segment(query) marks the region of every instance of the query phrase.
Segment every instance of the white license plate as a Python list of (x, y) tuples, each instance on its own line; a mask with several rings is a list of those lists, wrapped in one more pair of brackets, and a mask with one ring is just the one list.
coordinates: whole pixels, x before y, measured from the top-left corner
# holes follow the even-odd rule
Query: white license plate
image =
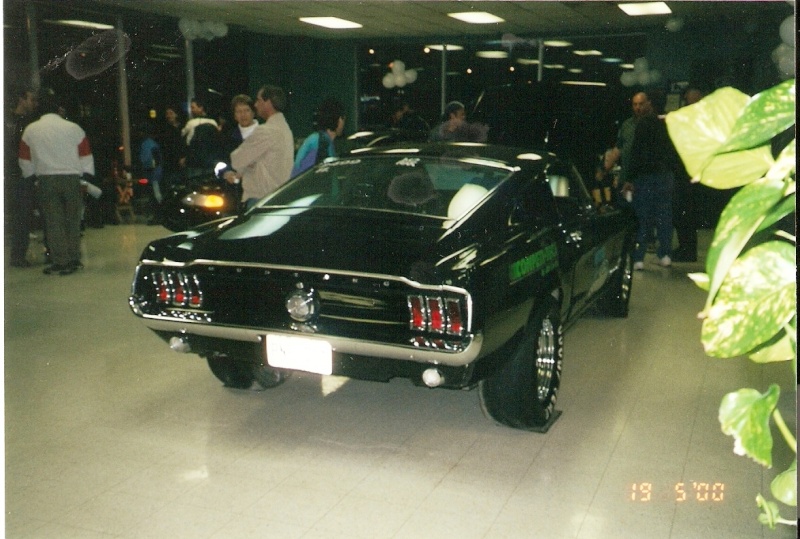
[(327, 375), (332, 374), (332, 349), (329, 343), (323, 340), (311, 339), (301, 337), (277, 335), (267, 335), (266, 342), (266, 350), (268, 363), (271, 367), (298, 370)]

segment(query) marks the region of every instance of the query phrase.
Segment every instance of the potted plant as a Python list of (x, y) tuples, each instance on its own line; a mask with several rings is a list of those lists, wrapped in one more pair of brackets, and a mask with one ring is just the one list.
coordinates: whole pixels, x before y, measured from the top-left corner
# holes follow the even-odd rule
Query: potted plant
[[(666, 122), (671, 138), (693, 180), (715, 188), (740, 188), (722, 212), (707, 255), (706, 272), (689, 275), (709, 295), (700, 316), (702, 320), (701, 340), (708, 356), (724, 358), (746, 356), (758, 363), (791, 361), (796, 380), (797, 370), (796, 248), (795, 223), (796, 141), (794, 137), (795, 113), (795, 80), (788, 80), (751, 98), (733, 88), (721, 88), (697, 103), (669, 113)], [(773, 442), (771, 427), (773, 423), (795, 455), (794, 463), (771, 482), (772, 500), (758, 493), (757, 502), (762, 511), (759, 520), (773, 529), (777, 523), (797, 525), (796, 514), (787, 519), (781, 516), (779, 503), (793, 507), (797, 505), (796, 434), (786, 424), (777, 407), (781, 387), (773, 382), (764, 393), (752, 388), (743, 388), (725, 395), (718, 411), (723, 433), (734, 437), (734, 452), (748, 456), (763, 466), (771, 467)]]

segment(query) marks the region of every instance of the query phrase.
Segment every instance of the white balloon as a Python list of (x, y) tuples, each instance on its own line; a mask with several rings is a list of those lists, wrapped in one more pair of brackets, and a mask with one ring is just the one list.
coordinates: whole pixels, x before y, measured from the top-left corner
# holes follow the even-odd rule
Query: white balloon
[(183, 35), (187, 32), (189, 26), (190, 20), (186, 18), (180, 18), (178, 22), (179, 29)]
[(636, 82), (637, 78), (635, 73), (631, 71), (623, 72), (620, 78), (620, 82), (627, 87), (633, 86)]
[(784, 43), (790, 46), (795, 46), (795, 25), (793, 16), (789, 16), (781, 23), (779, 32), (783, 43)]
[(648, 86), (651, 82), (651, 77), (649, 71), (643, 71), (636, 74), (636, 79), (638, 83), (642, 86)]
[(412, 83), (416, 81), (418, 74), (416, 70), (412, 69), (405, 71), (405, 75), (407, 83)]
[(671, 32), (677, 32), (681, 30), (684, 26), (684, 22), (682, 18), (678, 17), (672, 17), (667, 20), (665, 25), (666, 29)]
[(656, 84), (661, 81), (661, 72), (658, 70), (653, 69), (649, 73), (650, 84)]
[(397, 87), (401, 87), (401, 88), (405, 86), (407, 82), (406, 77), (404, 72), (400, 72), (402, 73), (397, 73), (393, 75), (394, 79), (394, 82)]
[(385, 88), (390, 89), (394, 87), (395, 85), (395, 81), (394, 76), (392, 73), (388, 73), (382, 78), (382, 83)]
[(209, 22), (209, 28), (212, 34), (216, 37), (224, 37), (228, 32), (228, 28), (226, 24), (220, 21)]
[(774, 49), (771, 56), (774, 63), (780, 72), (782, 76), (787, 77), (793, 76), (796, 70), (794, 54), (794, 47), (782, 43)]
[(634, 62), (634, 71), (639, 72), (648, 70), (648, 61), (646, 58), (642, 57), (641, 58), (637, 58)]
[(395, 60), (392, 64), (391, 68), (393, 73), (397, 75), (403, 73), (405, 70), (405, 65), (403, 61), (399, 60)]
[(181, 32), (185, 39), (190, 40), (196, 39), (198, 36), (198, 31), (199, 25), (198, 21), (192, 19), (182, 18), (179, 21), (179, 28)]

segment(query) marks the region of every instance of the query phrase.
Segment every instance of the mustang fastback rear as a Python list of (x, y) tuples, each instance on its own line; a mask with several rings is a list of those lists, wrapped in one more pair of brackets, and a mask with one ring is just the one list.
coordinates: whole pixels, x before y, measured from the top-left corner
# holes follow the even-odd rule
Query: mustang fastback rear
[(244, 215), (217, 221), (152, 242), (143, 253), (135, 273), (130, 300), (131, 310), (176, 351), (196, 353), (206, 359), (213, 373), (229, 388), (276, 387), (294, 370), (380, 381), (402, 376), (427, 387), (477, 388), (484, 411), (498, 422), (520, 429), (543, 430), (553, 421), (563, 359), (563, 328), (592, 305), (613, 316), (626, 316), (630, 294), (635, 220), (628, 209), (596, 211), (576, 169), (550, 153), (474, 144), (407, 144), (356, 150), (345, 157), (326, 161), (286, 184)]

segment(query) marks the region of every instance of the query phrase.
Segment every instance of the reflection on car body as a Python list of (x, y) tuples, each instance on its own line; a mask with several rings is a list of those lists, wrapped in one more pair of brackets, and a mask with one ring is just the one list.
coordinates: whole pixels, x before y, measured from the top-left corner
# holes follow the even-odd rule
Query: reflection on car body
[(611, 315), (626, 317), (630, 295), (635, 218), (626, 209), (597, 213), (576, 169), (553, 154), (484, 144), (406, 144), (361, 148), (310, 169), (263, 200), (247, 213), (152, 242), (143, 253), (134, 277), (130, 305), (136, 315), (176, 350), (196, 353), (206, 358), (213, 373), (229, 387), (275, 386), (296, 370), (382, 381), (401, 376), (428, 387), (477, 388), (484, 411), (497, 422), (520, 429), (546, 430), (553, 421), (563, 359), (563, 328), (593, 304)]

